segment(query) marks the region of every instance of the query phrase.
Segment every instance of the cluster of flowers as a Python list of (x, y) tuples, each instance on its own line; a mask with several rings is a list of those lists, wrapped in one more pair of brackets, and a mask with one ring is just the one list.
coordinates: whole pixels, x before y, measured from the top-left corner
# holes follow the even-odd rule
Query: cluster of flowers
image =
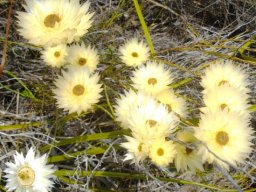
[[(26, 12), (18, 12), (18, 25), (20, 34), (33, 45), (43, 47), (42, 58), (46, 64), (55, 67), (60, 67), (64, 68), (55, 83), (56, 87), (53, 91), (59, 107), (70, 112), (75, 112), (80, 113), (89, 110), (93, 105), (99, 101), (101, 90), (102, 92), (101, 84), (98, 83), (100, 78), (98, 74), (94, 72), (99, 62), (99, 58), (96, 50), (83, 44), (76, 44), (84, 34), (86, 34), (92, 23), (92, 13), (88, 13), (89, 3), (80, 4), (79, 0), (44, 0), (40, 1), (36, 0), (26, 0), (26, 5), (24, 5)], [(50, 191), (53, 186), (52, 178), (54, 178), (53, 173), (55, 170), (52, 165), (46, 165), (47, 161), (47, 155), (36, 156), (34, 149), (30, 148), (26, 156), (21, 153), (16, 152), (14, 156), (15, 163), (6, 162), (7, 167), (4, 171), (6, 174), (7, 182), (6, 187), (7, 191), (18, 191), (22, 192), (35, 191), (45, 192)]]
[(198, 127), (195, 128), (195, 136), (202, 141), (206, 145), (201, 145), (199, 152), (202, 156), (203, 162), (213, 163), (214, 162), (223, 168), (228, 169), (230, 165), (235, 167), (237, 163), (242, 163), (248, 157), (252, 150), (251, 145), (252, 147), (253, 132), (250, 126), (250, 115), (248, 111), (248, 94), (250, 90), (248, 89), (249, 82), (245, 72), (238, 66), (236, 66), (230, 61), (219, 60), (214, 62), (206, 69), (205, 74), (202, 78), (201, 86), (204, 88), (203, 93), (203, 100), (205, 104), (205, 107), (201, 108), (201, 118)]
[[(165, 68), (164, 64), (149, 61), (149, 48), (142, 42), (135, 38), (127, 41), (120, 49), (120, 57), (123, 63), (130, 67), (135, 67), (131, 78), (132, 88), (120, 96), (115, 107), (117, 119), (123, 128), (131, 130), (132, 137), (126, 136), (127, 142), (121, 144), (128, 152), (123, 160), (131, 160), (135, 164), (149, 157), (154, 164), (160, 167), (165, 167), (174, 161), (178, 171), (195, 170), (204, 170), (202, 165), (206, 160), (210, 163), (215, 162), (223, 167), (228, 168), (228, 163), (235, 166), (237, 162), (243, 162), (251, 151), (252, 130), (249, 125), (250, 115), (247, 110), (248, 88), (248, 80), (243, 70), (226, 61), (216, 63), (208, 68), (202, 80), (205, 107), (201, 109), (202, 113), (199, 126), (191, 130), (182, 130), (179, 126), (180, 118), (187, 118), (187, 106), (184, 100), (176, 95), (169, 85), (173, 82), (174, 78), (169, 70)], [(18, 12), (19, 33), (32, 44), (43, 47), (42, 56), (45, 63), (53, 67), (63, 68), (55, 83), (56, 87), (53, 91), (59, 107), (71, 113), (75, 112), (79, 113), (89, 111), (100, 99), (101, 87), (99, 74), (95, 73), (99, 59), (97, 52), (93, 47), (75, 43), (87, 32), (92, 23), (92, 13), (88, 13), (89, 3), (80, 4), (78, 0), (44, 0), (40, 1), (34, 0), (26, 0), (25, 12)], [(15, 163), (7, 162), (5, 171), (7, 180), (7, 191), (38, 191), (47, 192), (53, 187), (52, 177), (55, 169), (50, 165), (46, 165), (47, 159), (46, 155), (36, 156), (32, 147), (25, 157), (19, 153), (14, 154)], [(199, 141), (203, 142), (202, 146)]]
[(197, 140), (190, 131), (180, 131), (177, 135), (177, 139), (184, 143), (170, 141), (170, 137), (174, 137), (174, 132), (178, 130), (179, 118), (187, 118), (187, 106), (185, 102), (182, 98), (176, 96), (174, 91), (168, 86), (173, 82), (173, 78), (171, 72), (163, 66), (165, 64), (148, 61), (148, 56), (149, 48), (141, 42), (136, 39), (132, 39), (120, 48), (122, 61), (128, 66), (135, 67), (131, 79), (133, 88), (127, 91), (117, 99), (116, 112), (117, 119), (123, 128), (131, 130), (132, 137), (126, 136), (127, 142), (120, 144), (129, 151), (125, 156), (125, 160), (132, 160), (131, 163), (137, 163), (144, 160), (149, 157), (154, 164), (161, 167), (165, 167), (175, 160), (176, 169), (179, 170), (184, 171), (188, 169), (193, 170), (198, 169), (202, 170), (202, 164), (199, 156), (192, 148), (186, 147), (186, 143), (195, 143)]
[[(96, 50), (90, 46), (85, 46), (84, 43), (76, 43), (88, 30), (91, 26), (93, 13), (87, 13), (90, 5), (88, 1), (81, 5), (78, 0), (71, 1), (59, 0), (55, 1), (45, 0), (43, 1), (27, 0), (27, 5), (24, 6), (27, 12), (18, 12), (18, 22), (20, 34), (32, 44), (34, 45), (43, 47), (42, 58), (46, 64), (55, 67), (62, 67), (62, 75), (59, 75), (55, 83), (56, 87), (53, 91), (59, 107), (62, 108), (70, 113), (77, 112), (78, 114), (84, 111), (90, 110), (93, 104), (97, 103), (101, 97), (100, 93), (102, 90), (99, 81), (100, 77), (95, 71), (99, 62), (99, 57)], [(31, 30), (32, 26), (36, 30)]]

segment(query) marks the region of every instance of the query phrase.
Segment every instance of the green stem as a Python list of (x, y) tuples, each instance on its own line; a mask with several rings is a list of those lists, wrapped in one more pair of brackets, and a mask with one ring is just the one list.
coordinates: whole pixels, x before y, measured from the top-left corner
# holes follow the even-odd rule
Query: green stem
[(145, 37), (150, 48), (151, 52), (151, 54), (155, 54), (155, 50), (151, 39), (149, 31), (144, 19), (140, 6), (137, 0), (133, 0), (135, 8), (141, 24)]

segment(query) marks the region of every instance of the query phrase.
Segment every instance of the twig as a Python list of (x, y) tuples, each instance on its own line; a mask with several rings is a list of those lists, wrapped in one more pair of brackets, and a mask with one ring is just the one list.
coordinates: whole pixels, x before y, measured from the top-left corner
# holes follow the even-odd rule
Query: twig
[(11, 16), (12, 10), (13, 0), (9, 0), (10, 4), (8, 11), (7, 23), (6, 24), (5, 38), (4, 42), (2, 55), (2, 59), (0, 67), (0, 76), (2, 75), (4, 67), (6, 63), (7, 49), (8, 37), (10, 25)]

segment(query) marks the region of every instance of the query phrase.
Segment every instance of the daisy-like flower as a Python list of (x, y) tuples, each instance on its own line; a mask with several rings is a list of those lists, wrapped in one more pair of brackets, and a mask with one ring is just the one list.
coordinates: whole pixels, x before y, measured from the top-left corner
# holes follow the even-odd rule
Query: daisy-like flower
[(133, 83), (134, 88), (135, 88), (141, 91), (155, 95), (164, 90), (168, 90), (168, 85), (172, 83), (173, 77), (172, 79), (170, 71), (165, 69), (163, 64), (158, 64), (154, 62), (147, 62), (147, 64), (141, 66), (133, 72), (133, 76), (131, 79)]
[(120, 47), (121, 58), (122, 62), (126, 64), (127, 66), (131, 66), (136, 67), (141, 65), (147, 61), (149, 57), (149, 49), (147, 45), (142, 42), (138, 42), (140, 41), (136, 38), (134, 38), (129, 40), (124, 44), (124, 45)]
[(168, 112), (168, 110), (165, 105), (162, 104), (157, 102), (157, 101), (152, 98), (150, 101), (149, 99), (147, 103), (142, 103), (140, 104), (132, 110), (130, 112), (130, 117), (128, 120), (129, 124), (129, 128), (132, 130), (132, 134), (135, 136), (139, 137), (146, 141), (151, 141), (158, 138), (163, 138), (168, 137), (170, 133), (174, 132), (176, 127), (178, 118), (171, 112)]
[(91, 26), (92, 22), (91, 20), (93, 13), (87, 13), (90, 5), (89, 1), (81, 5), (78, 0), (40, 0), (42, 1), (34, 0), (26, 0), (26, 4), (24, 7), (26, 12), (18, 12), (17, 16), (19, 29), (18, 30), (23, 37), (29, 41), (29, 43), (40, 46), (49, 46), (68, 43), (79, 40), (88, 30)]
[(121, 94), (117, 101), (116, 100), (117, 105), (115, 106), (116, 120), (120, 122), (122, 127), (127, 130), (130, 126), (129, 121), (130, 117), (133, 112), (135, 107), (139, 107), (137, 106), (144, 104), (142, 103), (147, 103), (153, 99), (154, 99), (153, 97), (147, 94), (140, 92), (136, 93), (135, 91), (131, 90), (127, 91), (126, 90), (125, 94)]
[(176, 96), (173, 90), (169, 89), (167, 90), (161, 91), (161, 92), (155, 95), (156, 99), (160, 102), (168, 106), (169, 111), (173, 111), (181, 116), (181, 117), (186, 118), (187, 116), (187, 105), (184, 99), (181, 98)]
[(247, 109), (249, 106), (247, 103), (248, 95), (237, 90), (236, 88), (227, 86), (228, 85), (224, 85), (222, 86), (217, 88), (213, 90), (209, 90), (204, 96), (203, 99), (206, 106), (207, 107), (201, 108), (201, 111), (205, 113), (209, 110), (214, 111), (223, 110), (241, 112), (248, 113)]
[(83, 43), (80, 45), (73, 45), (69, 47), (69, 55), (67, 60), (71, 65), (75, 65), (84, 68), (88, 68), (91, 73), (94, 72), (97, 67), (97, 65), (99, 62), (99, 58), (97, 52), (98, 51), (93, 48), (89, 47), (91, 46), (86, 47)]
[[(209, 151), (203, 144), (201, 148), (200, 146), (198, 153), (202, 155), (203, 162), (207, 161), (211, 163), (215, 162), (224, 168), (228, 169), (229, 166), (224, 162), (217, 158), (218, 157), (236, 167), (236, 163), (242, 163), (248, 157), (252, 150), (251, 145), (252, 145), (251, 141), (253, 137), (253, 132), (249, 124), (249, 119), (241, 113), (229, 112), (220, 110), (213, 113), (209, 112), (205, 114), (202, 114), (201, 119), (199, 123), (199, 127), (195, 127), (195, 136), (205, 144), (209, 148)], [(213, 152), (216, 156), (212, 155)], [(212, 153), (208, 152), (211, 151)]]
[(127, 142), (121, 144), (122, 147), (127, 149), (128, 153), (124, 155), (126, 156), (125, 157), (124, 161), (131, 160), (132, 160), (132, 163), (138, 162), (143, 160), (147, 157), (148, 157), (149, 150), (149, 146), (142, 140), (138, 138), (128, 137), (130, 136), (125, 136), (125, 137), (127, 140)]
[(158, 139), (153, 141), (152, 145), (150, 149), (149, 156), (153, 163), (158, 166), (161, 167), (165, 167), (172, 163), (174, 158), (176, 154), (175, 146), (172, 141), (166, 141), (165, 139), (161, 138)]
[(225, 60), (218, 60), (216, 61), (211, 63), (211, 64), (205, 71), (204, 77), (203, 75), (202, 78), (201, 84), (205, 90), (204, 89), (203, 93), (207, 93), (210, 90), (215, 90), (217, 86), (218, 87), (225, 85), (229, 86), (234, 87), (238, 90), (242, 91), (244, 93), (248, 93), (249, 91), (247, 87), (249, 83), (247, 76), (244, 71), (241, 67), (234, 65), (233, 61)]
[(185, 143), (183, 144), (176, 142), (175, 144), (175, 148), (177, 152), (177, 153), (174, 160), (177, 171), (186, 172), (188, 169), (195, 173), (196, 169), (203, 171), (203, 169), (201, 157), (202, 156), (198, 155), (197, 150), (192, 148), (188, 147), (189, 145), (194, 144), (195, 145), (198, 141), (194, 136), (192, 132), (188, 131), (182, 131), (184, 132), (179, 132), (177, 135), (177, 139)]
[(66, 61), (66, 57), (68, 53), (67, 54), (67, 49), (66, 45), (62, 44), (59, 45), (45, 48), (42, 52), (42, 58), (46, 65), (48, 65), (52, 67), (58, 67), (58, 68), (62, 66)]
[(63, 109), (69, 111), (69, 113), (77, 112), (79, 115), (81, 112), (85, 112), (90, 109), (91, 109), (92, 105), (97, 103), (101, 97), (100, 92), (102, 91), (101, 84), (98, 83), (100, 78), (98, 74), (90, 75), (90, 72), (86, 69), (81, 70), (81, 68), (77, 67), (70, 67), (67, 71), (63, 71), (63, 76), (59, 76), (55, 83), (56, 87), (53, 91), (55, 93), (55, 97), (57, 101), (58, 106)]
[(6, 174), (7, 181), (6, 188), (8, 191), (25, 192), (46, 192), (50, 191), (53, 186), (53, 181), (50, 179), (54, 179), (53, 174), (54, 170), (52, 165), (46, 165), (47, 161), (47, 155), (39, 156), (35, 156), (34, 149), (30, 148), (25, 158), (22, 153), (17, 152), (14, 156), (15, 163), (6, 162), (7, 167), (4, 171)]

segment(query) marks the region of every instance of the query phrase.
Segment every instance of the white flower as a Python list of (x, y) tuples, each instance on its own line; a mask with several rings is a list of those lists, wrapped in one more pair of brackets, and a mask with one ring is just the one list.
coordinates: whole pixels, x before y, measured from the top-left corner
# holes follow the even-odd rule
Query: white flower
[(66, 45), (62, 44), (59, 45), (51, 47), (46, 47), (42, 52), (42, 58), (46, 65), (48, 65), (52, 67), (58, 67), (58, 68), (62, 66), (66, 61), (66, 57), (68, 53), (67, 54), (67, 49)]
[(184, 99), (181, 98), (176, 96), (173, 90), (169, 89), (167, 90), (161, 91), (161, 92), (155, 95), (156, 99), (162, 103), (168, 106), (168, 109), (171, 111), (173, 111), (181, 116), (181, 117), (186, 118), (187, 116), (187, 105)]
[(165, 105), (162, 104), (157, 102), (156, 100), (152, 98), (153, 99), (149, 100), (145, 103), (140, 103), (132, 109), (130, 110), (130, 114), (127, 119), (128, 119), (129, 127), (132, 131), (132, 135), (136, 136), (137, 137), (142, 138), (142, 140), (149, 142), (155, 139), (168, 137), (170, 133), (174, 132), (176, 128), (178, 119), (172, 112), (168, 112), (168, 110)]
[(152, 145), (150, 149), (149, 156), (154, 164), (157, 166), (161, 167), (165, 167), (172, 163), (176, 153), (175, 146), (172, 141), (166, 141), (165, 139), (161, 138), (158, 139), (153, 141)]
[(8, 191), (25, 192), (46, 192), (50, 191), (53, 186), (53, 181), (49, 180), (53, 178), (53, 172), (55, 171), (51, 165), (46, 165), (47, 161), (47, 155), (39, 156), (35, 156), (34, 149), (30, 148), (25, 158), (21, 152), (21, 154), (17, 152), (14, 156), (15, 163), (6, 162), (7, 167), (4, 171), (6, 174), (7, 181), (6, 188)]
[(19, 30), (20, 34), (32, 44), (42, 46), (49, 46), (68, 43), (79, 40), (88, 30), (91, 26), (92, 23), (91, 18), (93, 14), (87, 12), (90, 5), (89, 1), (81, 5), (80, 6), (79, 0), (40, 0), (42, 1), (34, 0), (26, 0), (26, 5), (24, 5), (26, 12), (18, 12), (18, 22)]
[(205, 113), (209, 110), (214, 111), (222, 110), (226, 110), (231, 112), (234, 111), (244, 113), (248, 113), (247, 109), (249, 106), (247, 103), (248, 95), (237, 90), (236, 88), (224, 85), (220, 87), (216, 87), (214, 90), (210, 90), (205, 94), (204, 95), (203, 99), (206, 106), (200, 110)]
[(99, 62), (99, 58), (97, 52), (98, 51), (93, 48), (89, 47), (91, 46), (86, 47), (83, 43), (80, 45), (73, 45), (69, 47), (69, 55), (67, 59), (68, 62), (73, 65), (79, 66), (83, 68), (88, 68), (91, 73), (95, 71)]
[(69, 111), (69, 113), (77, 112), (79, 115), (83, 111), (85, 112), (90, 109), (91, 109), (92, 105), (97, 103), (101, 97), (100, 92), (102, 91), (101, 84), (98, 83), (100, 78), (98, 74), (89, 75), (91, 73), (86, 69), (82, 69), (78, 67), (72, 67), (67, 69), (69, 71), (63, 71), (63, 76), (59, 76), (55, 83), (57, 88), (52, 91), (55, 93), (55, 98), (57, 99), (57, 103), (59, 107)]
[(235, 166), (237, 162), (242, 163), (248, 157), (252, 150), (251, 145), (252, 145), (251, 141), (253, 138), (253, 132), (249, 124), (249, 119), (241, 113), (229, 112), (220, 110), (213, 113), (209, 112), (205, 114), (202, 114), (201, 119), (199, 123), (199, 127), (195, 127), (195, 136), (204, 143), (208, 147), (210, 151), (214, 153), (217, 157), (209, 152), (205, 146), (199, 147), (199, 154), (202, 154), (203, 162), (207, 161), (210, 163), (215, 162), (224, 168), (228, 169), (229, 166), (224, 162), (218, 159), (218, 157), (222, 159)]
[(176, 142), (175, 144), (175, 148), (177, 152), (176, 156), (175, 157), (175, 164), (177, 171), (181, 171), (184, 172), (188, 170), (188, 169), (195, 173), (196, 169), (203, 171), (203, 169), (201, 157), (202, 156), (198, 155), (196, 148), (194, 149), (187, 146), (185, 145), (189, 145), (194, 144), (195, 146), (197, 141), (198, 143), (198, 140), (194, 137), (192, 132), (188, 131), (182, 131), (184, 132), (179, 132), (177, 135), (177, 139), (185, 143), (183, 144)]
[(204, 89), (203, 93), (207, 93), (209, 90), (213, 90), (217, 87), (219, 87), (223, 85), (231, 86), (244, 93), (248, 93), (250, 91), (247, 87), (249, 84), (248, 78), (244, 71), (241, 67), (234, 65), (232, 61), (226, 60), (218, 60), (216, 61), (211, 63), (211, 65), (205, 70), (205, 74), (202, 78), (201, 84), (205, 90)]
[(147, 61), (149, 56), (149, 49), (147, 45), (142, 42), (139, 42), (138, 39), (134, 38), (129, 40), (124, 44), (124, 45), (120, 47), (120, 50), (122, 62), (129, 66), (137, 67), (137, 66), (141, 65)]
[(127, 149), (128, 153), (124, 155), (127, 157), (123, 161), (132, 160), (132, 163), (138, 162), (143, 160), (147, 157), (148, 157), (149, 150), (149, 146), (142, 140), (138, 138), (128, 137), (130, 136), (125, 136), (125, 137), (127, 140), (127, 142), (121, 144), (121, 146)]
[(153, 97), (149, 95), (139, 92), (137, 93), (132, 90), (128, 90), (130, 91), (126, 91), (125, 94), (120, 95), (120, 99), (119, 97), (116, 102), (118, 104), (115, 106), (116, 120), (120, 122), (122, 127), (126, 129), (130, 128), (129, 127), (129, 122), (130, 116), (133, 112), (135, 107), (142, 104), (143, 103), (148, 103), (151, 99), (152, 101)]
[(133, 76), (131, 79), (133, 83), (134, 88), (138, 89), (139, 91), (143, 91), (147, 93), (149, 93), (153, 95), (157, 94), (162, 91), (168, 89), (168, 85), (172, 83), (173, 77), (172, 79), (170, 71), (165, 69), (163, 64), (158, 64), (154, 62), (147, 62), (147, 64), (141, 66), (133, 72)]

